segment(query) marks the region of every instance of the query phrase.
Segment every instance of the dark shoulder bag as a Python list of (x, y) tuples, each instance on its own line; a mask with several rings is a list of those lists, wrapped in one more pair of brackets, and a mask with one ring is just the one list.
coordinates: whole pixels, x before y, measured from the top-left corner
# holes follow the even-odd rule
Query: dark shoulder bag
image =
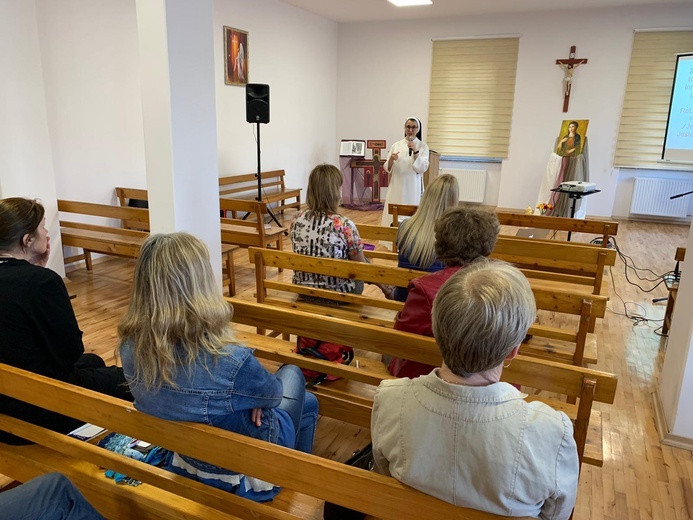
[[(325, 502), (324, 511), (324, 520), (363, 520), (367, 515), (363, 513), (338, 505), (329, 502)], [(345, 464), (372, 472), (374, 465), (374, 459), (372, 449), (372, 443), (370, 443), (362, 449), (355, 452), (345, 463)]]

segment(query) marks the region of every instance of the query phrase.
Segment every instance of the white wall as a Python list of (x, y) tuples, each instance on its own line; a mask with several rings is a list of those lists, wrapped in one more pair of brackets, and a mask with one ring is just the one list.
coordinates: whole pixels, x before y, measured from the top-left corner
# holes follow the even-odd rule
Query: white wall
[(36, 24), (36, 6), (33, 0), (18, 2), (10, 0), (0, 0), (0, 57), (0, 67), (5, 79), (0, 79), (0, 198), (15, 197), (40, 198), (45, 208), (46, 226), (51, 237), (52, 252), (47, 266), (62, 276), (65, 274), (61, 246), (56, 198), (56, 188), (53, 171), (51, 145), (49, 137), (39, 41), (39, 36)]
[[(518, 35), (520, 42), (509, 157), (503, 162), (498, 192), (487, 189), (485, 204), (493, 203), (494, 196), (499, 207), (520, 208), (534, 205), (549, 155), (563, 119), (589, 119), (590, 177), (604, 192), (589, 199), (588, 214), (611, 217), (620, 174), (611, 167), (629, 63), (634, 28), (651, 27), (678, 27), (693, 20), (693, 5), (668, 5), (664, 7), (634, 7), (466, 17), (444, 19), (340, 25), (339, 41), (337, 138), (387, 139), (388, 145), (401, 137), (403, 123), (408, 115), (418, 115), (424, 126), (424, 141), (426, 136), (431, 59), (431, 39), (499, 35)], [(571, 45), (577, 45), (577, 57), (588, 57), (589, 63), (575, 70), (569, 112), (562, 113), (562, 70), (554, 63), (557, 58), (567, 57)]]
[[(630, 217), (630, 206), (636, 177), (643, 177), (647, 178), (652, 177), (671, 179), (682, 181), (693, 179), (693, 173), (689, 172), (673, 171), (669, 170), (663, 171), (639, 169), (635, 168), (615, 168), (615, 174), (618, 175), (618, 183), (615, 194), (612, 215), (616, 218)], [(688, 197), (689, 201), (687, 215), (693, 214), (693, 198)], [(667, 221), (673, 221), (670, 217)], [(685, 220), (681, 219), (682, 223)]]
[(115, 202), (114, 186), (146, 187), (136, 16), (134, 0), (37, 0), (37, 13), (49, 124), (58, 197), (108, 204)]
[(240, 0), (216, 0), (215, 5), (215, 39), (217, 59), (217, 122), (219, 134), (219, 176), (256, 172), (256, 146), (253, 134), (255, 126), (246, 122), (245, 101), (245, 88), (224, 85), (223, 40), (223, 25), (229, 26), (249, 32), (249, 82), (270, 84), (270, 124), (261, 125), (262, 170), (286, 169), (287, 184), (293, 187), (306, 187), (309, 171), (318, 163), (329, 162), (337, 164), (338, 142), (336, 137), (337, 73), (337, 24), (275, 0), (256, 0), (252, 2)]
[[(693, 416), (690, 412), (693, 406), (693, 357), (690, 350), (693, 345), (693, 322), (691, 318), (693, 314), (693, 272), (686, 268), (687, 263), (683, 261), (681, 279), (668, 340), (666, 354), (659, 379), (659, 395), (669, 431), (664, 433), (688, 439), (687, 448), (693, 441)], [(693, 229), (692, 227), (687, 240), (687, 250), (693, 250)]]
[[(134, 0), (36, 0), (48, 116), (58, 197), (113, 204), (115, 186), (146, 187), (136, 11)], [(216, 0), (214, 4), (217, 123), (220, 175), (255, 172), (256, 168), (256, 149), (252, 125), (245, 122), (244, 88), (224, 85), (222, 25), (229, 25), (249, 32), (249, 77), (251, 82), (271, 84), (271, 122), (261, 128), (263, 169), (284, 168), (287, 172), (287, 184), (306, 187), (309, 170), (317, 163), (336, 160), (337, 147), (336, 128), (337, 24), (274, 0)]]

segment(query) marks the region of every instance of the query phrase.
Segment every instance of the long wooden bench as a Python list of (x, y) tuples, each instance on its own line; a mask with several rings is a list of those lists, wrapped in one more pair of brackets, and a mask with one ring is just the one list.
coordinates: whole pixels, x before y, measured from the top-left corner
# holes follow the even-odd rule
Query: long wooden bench
[[(526, 277), (554, 281), (561, 284), (586, 287), (593, 294), (608, 295), (608, 288), (604, 276), (605, 267), (615, 266), (617, 256), (616, 251), (592, 245), (569, 242), (512, 237), (500, 235), (490, 257), (512, 263), (522, 270)], [(393, 251), (396, 251), (397, 228), (357, 224), (361, 239), (374, 242), (382, 240), (393, 243)], [(377, 251), (364, 251), (367, 257), (397, 261), (396, 252)], [(569, 288), (576, 291), (576, 287)]]
[[(618, 222), (609, 220), (595, 219), (573, 219), (569, 218), (537, 215), (528, 215), (522, 210), (516, 211), (496, 211), (500, 224), (505, 226), (526, 227), (550, 230), (601, 235), (601, 241), (600, 246), (605, 248), (609, 246), (609, 236), (616, 236), (618, 229)], [(400, 216), (412, 216), (418, 207), (414, 205), (390, 204), (388, 209), (393, 218), (392, 227), (398, 227)]]
[(245, 218), (221, 218), (221, 234), (223, 243), (235, 244), (243, 247), (254, 246), (266, 248), (271, 246), (278, 250), (283, 250), (283, 238), (288, 232), (286, 228), (263, 223), (268, 211), (266, 202), (250, 201), (220, 198), (220, 209), (228, 214), (229, 212), (233, 215), (243, 214)]
[[(267, 203), (253, 200), (245, 200), (226, 198), (219, 198), (220, 209), (224, 215), (232, 214), (232, 218), (221, 217), (221, 237), (222, 243), (246, 247), (250, 246), (267, 247), (272, 246), (279, 250), (283, 249), (282, 239), (287, 233), (287, 229), (283, 227), (264, 224), (265, 218), (268, 214)], [(120, 205), (124, 207), (129, 205), (134, 201), (148, 201), (148, 190), (120, 187), (114, 188)], [(149, 229), (148, 224), (144, 228), (139, 222), (123, 219), (123, 227), (131, 229)]]
[[(410, 488), (392, 478), (232, 433), (203, 424), (166, 421), (137, 411), (131, 403), (4, 365), (0, 365), (0, 393), (93, 424), (280, 485), (284, 488), (273, 503), (262, 505), (92, 445), (1, 414), (0, 429), (33, 441), (36, 445), (14, 446), (0, 444), (0, 472), (19, 481), (25, 481), (41, 474), (58, 471), (69, 477), (96, 508), (108, 519), (169, 520), (187, 519), (204, 520), (298, 520), (322, 518), (322, 502), (326, 500), (384, 519), (454, 518), (464, 520), (489, 520), (510, 518), (457, 507)], [(105, 477), (103, 468), (112, 469), (144, 482), (138, 486), (120, 486)]]
[[(250, 262), (255, 265), (256, 277), (256, 302), (279, 307), (294, 309), (392, 328), (397, 313), (404, 305), (400, 302), (391, 301), (383, 298), (343, 293), (297, 285), (287, 281), (267, 278), (266, 267), (273, 267), (360, 280), (367, 282), (406, 286), (410, 280), (427, 273), (380, 264), (369, 264), (329, 258), (319, 258), (292, 253), (256, 248), (249, 248)], [(523, 354), (579, 365), (596, 363), (598, 356), (596, 334), (588, 332), (591, 320), (605, 317), (607, 297), (565, 289), (557, 290), (549, 281), (530, 279), (538, 310), (577, 317), (577, 326), (564, 325), (560, 327), (534, 324), (529, 331), (534, 336), (520, 349)], [(338, 301), (345, 305), (323, 305), (300, 300), (300, 295), (326, 298)]]
[[(301, 188), (287, 188), (285, 184), (285, 170), (275, 170), (261, 173), (261, 184), (262, 202), (269, 204), (279, 203), (276, 208), (281, 213), (290, 208), (300, 209), (301, 203)], [(220, 197), (239, 199), (250, 201), (257, 199), (257, 173), (222, 177), (219, 179)]]
[[(66, 265), (84, 259), (87, 270), (92, 270), (93, 266), (91, 254), (94, 253), (133, 258), (139, 257), (141, 246), (150, 233), (140, 230), (149, 228), (149, 215), (147, 209), (113, 206), (76, 201), (58, 200), (58, 209), (60, 213), (61, 238), (63, 245), (82, 249), (82, 254), (65, 258)], [(233, 296), (235, 292), (235, 283), (233, 253), (239, 247), (222, 243), (223, 279), (224, 285), (228, 287), (229, 294)], [(129, 222), (132, 227), (141, 229), (127, 229), (109, 225), (114, 221)], [(76, 215), (80, 220), (87, 216), (91, 219), (99, 218), (104, 224), (92, 224), (73, 219)], [(67, 214), (73, 215), (69, 220)]]
[[(361, 322), (355, 322), (340, 318), (314, 314), (300, 310), (276, 307), (230, 298), (234, 311), (233, 322), (262, 329), (279, 328), (284, 333), (338, 343), (378, 354), (401, 357), (440, 367), (442, 360), (434, 339)], [(531, 357), (519, 354), (503, 372), (504, 381), (564, 396), (573, 401), (579, 399), (578, 405), (560, 401), (555, 398), (541, 398), (535, 395), (529, 396), (528, 400), (541, 400), (553, 407), (565, 412), (575, 423), (575, 435), (581, 461), (601, 467), (603, 461), (602, 448), (601, 413), (592, 409), (592, 401), (613, 404), (618, 377), (612, 374)], [(294, 342), (238, 330), (237, 337), (240, 341), (256, 349), (256, 356), (275, 362), (295, 364), (301, 367), (338, 376), (343, 379), (311, 387), (320, 402), (321, 414), (369, 428), (373, 393), (380, 381), (391, 378), (382, 363), (366, 358), (357, 358), (360, 362), (358, 367), (341, 365), (293, 353)]]

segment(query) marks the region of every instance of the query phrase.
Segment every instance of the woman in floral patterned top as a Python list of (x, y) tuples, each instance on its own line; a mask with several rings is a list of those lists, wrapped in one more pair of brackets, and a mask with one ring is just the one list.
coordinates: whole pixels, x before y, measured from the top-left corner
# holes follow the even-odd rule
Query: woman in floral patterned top
[[(368, 262), (363, 253), (363, 244), (355, 224), (347, 217), (338, 214), (338, 209), (341, 199), (342, 174), (337, 167), (327, 164), (320, 164), (313, 169), (309, 177), (307, 193), (307, 209), (299, 211), (291, 225), (291, 239), (294, 252), (309, 256)], [(295, 271), (292, 283), (340, 292), (361, 294), (363, 290), (363, 281), (347, 279), (326, 275)], [(379, 286), (386, 297), (391, 298), (394, 290), (391, 286)]]

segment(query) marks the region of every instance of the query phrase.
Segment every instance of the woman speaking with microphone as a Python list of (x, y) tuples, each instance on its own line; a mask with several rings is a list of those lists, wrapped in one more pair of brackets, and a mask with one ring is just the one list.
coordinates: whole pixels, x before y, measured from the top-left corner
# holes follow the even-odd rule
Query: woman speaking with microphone
[(405, 138), (393, 144), (389, 151), (387, 160), (384, 166), (389, 175), (389, 180), (382, 220), (382, 226), (391, 226), (392, 218), (388, 211), (388, 204), (406, 204), (419, 205), (423, 189), (422, 175), (429, 168), (429, 147), (421, 140), (422, 132), (421, 122), (415, 117), (409, 117), (404, 124)]

